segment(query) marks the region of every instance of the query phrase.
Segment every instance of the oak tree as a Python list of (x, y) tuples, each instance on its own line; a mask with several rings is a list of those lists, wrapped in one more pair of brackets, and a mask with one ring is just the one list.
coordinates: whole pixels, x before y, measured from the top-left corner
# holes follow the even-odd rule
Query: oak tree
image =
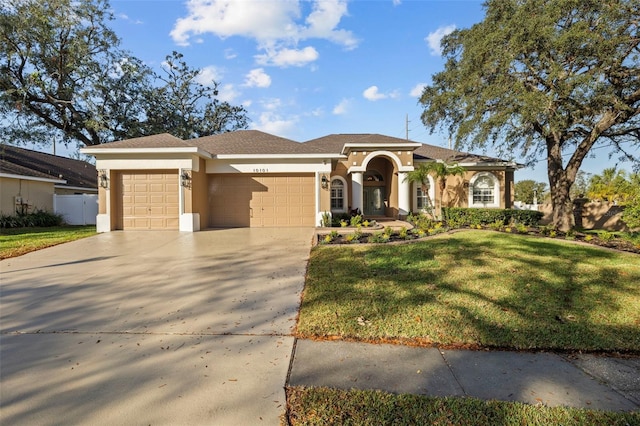
[(554, 227), (565, 230), (572, 226), (572, 210), (570, 190), (583, 161), (595, 147), (609, 145), (619, 155), (637, 163), (638, 159), (629, 153), (629, 147), (640, 142), (640, 0), (488, 0), (485, 4), (486, 15), (483, 21), (467, 29), (457, 30), (443, 39), (442, 44), (446, 64), (444, 70), (433, 76), (432, 84), (426, 87), (419, 100), (424, 106), (422, 121), (432, 131), (441, 128), (455, 135), (457, 145), (473, 149), (493, 147), (502, 155), (518, 156), (529, 161), (543, 155), (546, 159)]
[(175, 133), (178, 137), (202, 136), (247, 127), (247, 116), (243, 107), (230, 105), (217, 99), (217, 82), (209, 86), (197, 83), (198, 71), (188, 67), (179, 53), (168, 57), (167, 77), (154, 72), (139, 59), (120, 48), (120, 40), (107, 24), (113, 17), (107, 0), (76, 1), (72, 0), (4, 0), (0, 6), (0, 135), (6, 142), (15, 143), (30, 141), (46, 143), (55, 138), (84, 145), (94, 145), (121, 139), (163, 132)]

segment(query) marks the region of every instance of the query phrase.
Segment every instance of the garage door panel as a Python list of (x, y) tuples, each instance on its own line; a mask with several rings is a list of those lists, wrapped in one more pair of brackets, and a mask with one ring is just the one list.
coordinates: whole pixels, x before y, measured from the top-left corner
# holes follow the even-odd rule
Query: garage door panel
[[(217, 227), (244, 227), (248, 226), (257, 227), (282, 226), (315, 226), (315, 176), (311, 174), (303, 174), (295, 176), (277, 175), (252, 175), (230, 174), (228, 175), (211, 175), (209, 179), (210, 201), (210, 226)], [(305, 197), (301, 194), (311, 194)]]
[(122, 223), (124, 229), (179, 229), (179, 191), (177, 170), (170, 172), (161, 171), (143, 172), (127, 172), (122, 174), (122, 205), (123, 218)]

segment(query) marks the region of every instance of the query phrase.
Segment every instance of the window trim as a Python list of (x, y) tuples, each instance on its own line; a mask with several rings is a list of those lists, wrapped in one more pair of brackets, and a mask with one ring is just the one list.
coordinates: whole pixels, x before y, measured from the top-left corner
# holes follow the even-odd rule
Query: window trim
[[(329, 189), (330, 193), (330, 211), (333, 213), (346, 213), (348, 209), (348, 186), (346, 180), (341, 176), (335, 176), (331, 177)], [(343, 185), (342, 189), (343, 189), (342, 199), (343, 201), (343, 209), (336, 209), (332, 208), (331, 203), (333, 199), (331, 193), (334, 181), (341, 181)]]
[[(469, 182), (468, 199), (468, 203), (469, 207), (476, 208), (500, 208), (500, 181), (493, 173), (489, 172), (479, 172), (472, 177)], [(481, 202), (474, 202), (474, 189), (476, 181), (484, 177), (488, 177), (493, 183), (493, 201), (485, 203)]]
[[(413, 184), (412, 196), (413, 194), (413, 206), (415, 211), (423, 213), (427, 213), (427, 210), (423, 208), (421, 209), (418, 208), (418, 192), (421, 188), (421, 183), (415, 181)], [(429, 188), (428, 193), (430, 200), (431, 198), (432, 206), (434, 212), (436, 207), (435, 192), (435, 182), (432, 176), (429, 175), (428, 178)]]

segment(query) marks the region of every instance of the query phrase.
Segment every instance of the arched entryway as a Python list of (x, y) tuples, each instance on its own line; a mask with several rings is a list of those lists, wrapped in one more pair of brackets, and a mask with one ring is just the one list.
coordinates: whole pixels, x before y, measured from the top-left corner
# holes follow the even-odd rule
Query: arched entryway
[[(352, 165), (348, 170), (351, 180), (352, 210), (357, 210), (369, 217), (391, 217), (395, 218), (407, 216), (410, 208), (409, 194), (410, 186), (406, 178), (406, 173), (413, 170), (411, 151), (405, 151), (392, 152), (387, 150), (377, 150), (370, 152), (351, 152), (349, 157)], [(358, 159), (362, 155), (362, 160)]]
[(388, 203), (387, 194), (384, 176), (376, 170), (369, 170), (364, 173), (363, 190), (363, 212), (365, 216), (385, 216)]

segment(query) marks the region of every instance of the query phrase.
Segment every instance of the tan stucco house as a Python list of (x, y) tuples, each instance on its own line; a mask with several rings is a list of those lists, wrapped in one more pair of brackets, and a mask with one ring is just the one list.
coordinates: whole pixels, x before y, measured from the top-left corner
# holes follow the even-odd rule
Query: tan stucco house
[(431, 180), (429, 199), (421, 193), (420, 186), (409, 183), (404, 177), (422, 162), (439, 161), (458, 164), (468, 170), (464, 176), (450, 178), (443, 205), (458, 206), (508, 208), (512, 206), (515, 163), (376, 134), (334, 134), (301, 143), (254, 130), (243, 130), (189, 140), (183, 140), (168, 134), (162, 134), (115, 142), (81, 149), (83, 153), (95, 156), (99, 182), (99, 210), (97, 228), (99, 232), (132, 229), (174, 229), (186, 231), (223, 227), (319, 226), (324, 212), (338, 214), (357, 209), (367, 217), (379, 218), (384, 217), (401, 218), (410, 213), (422, 210), (428, 199), (440, 202), (435, 182)]
[(0, 214), (11, 216), (17, 213), (31, 213), (38, 210), (54, 212), (54, 195), (89, 194), (98, 194), (98, 189), (95, 166), (84, 161), (62, 157), (6, 144), (0, 144)]

